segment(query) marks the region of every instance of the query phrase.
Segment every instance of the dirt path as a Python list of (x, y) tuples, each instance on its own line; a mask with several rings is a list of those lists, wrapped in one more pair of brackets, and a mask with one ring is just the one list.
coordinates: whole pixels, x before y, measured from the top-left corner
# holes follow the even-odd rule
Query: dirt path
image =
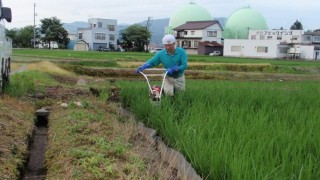
[(22, 65), (18, 68), (14, 70), (12, 70), (10, 74), (14, 74), (22, 72), (27, 70), (27, 66), (28, 65), (24, 64)]

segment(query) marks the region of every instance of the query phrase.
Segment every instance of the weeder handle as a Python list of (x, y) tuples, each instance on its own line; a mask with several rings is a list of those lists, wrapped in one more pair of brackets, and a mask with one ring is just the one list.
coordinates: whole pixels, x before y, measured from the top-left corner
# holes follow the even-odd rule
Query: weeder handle
[(157, 74), (148, 74), (144, 73), (141, 71), (138, 72), (146, 79), (149, 89), (150, 93), (154, 92), (153, 91), (152, 88), (150, 84), (149, 78), (147, 77), (153, 77), (157, 76), (158, 77), (163, 77), (162, 80), (161, 88), (159, 98), (161, 98), (163, 89), (164, 87), (164, 82), (167, 74), (167, 70), (165, 69), (159, 69), (153, 68), (155, 69), (148, 69), (151, 70), (160, 71), (163, 73), (159, 74), (161, 73)]

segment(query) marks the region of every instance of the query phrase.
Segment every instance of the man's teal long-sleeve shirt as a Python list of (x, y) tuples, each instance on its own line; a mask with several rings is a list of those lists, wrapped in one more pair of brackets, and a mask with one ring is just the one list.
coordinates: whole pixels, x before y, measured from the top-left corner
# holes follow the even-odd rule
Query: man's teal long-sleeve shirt
[(172, 76), (175, 77), (181, 77), (184, 73), (187, 67), (187, 55), (184, 49), (180, 47), (176, 47), (174, 53), (172, 54), (167, 53), (166, 49), (163, 49), (156, 54), (150, 59), (146, 62), (152, 66), (153, 67), (159, 65), (161, 62), (166, 70), (167, 69), (177, 65), (179, 66), (179, 70), (178, 72), (173, 74)]

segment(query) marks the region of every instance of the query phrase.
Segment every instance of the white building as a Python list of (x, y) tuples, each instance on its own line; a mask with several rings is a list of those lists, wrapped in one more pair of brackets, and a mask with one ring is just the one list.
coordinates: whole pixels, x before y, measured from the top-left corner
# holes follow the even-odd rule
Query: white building
[(244, 57), (265, 58), (276, 59), (291, 58), (300, 59), (315, 60), (320, 59), (320, 33), (312, 33), (306, 32), (305, 34), (303, 30), (249, 30), (248, 35), (248, 39), (224, 39), (224, 56)]
[(89, 26), (88, 28), (78, 28), (78, 40), (82, 40), (86, 42), (89, 46), (90, 51), (91, 50), (108, 49), (113, 49), (117, 48), (117, 38), (118, 40), (117, 33), (117, 20), (111, 19), (92, 18), (88, 20)]
[(301, 51), (301, 58), (308, 59), (320, 60), (320, 32), (305, 32), (303, 36), (302, 43), (302, 45), (300, 49)]

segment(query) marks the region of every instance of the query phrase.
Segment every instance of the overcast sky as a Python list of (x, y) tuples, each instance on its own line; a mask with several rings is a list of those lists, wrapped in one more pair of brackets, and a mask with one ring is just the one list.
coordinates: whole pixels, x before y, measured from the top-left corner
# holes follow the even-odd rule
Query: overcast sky
[[(149, 16), (153, 19), (158, 19), (169, 18), (178, 9), (190, 2), (190, 0), (3, 0), (3, 5), (12, 9), (13, 18), (12, 23), (6, 23), (6, 29), (19, 28), (34, 24), (34, 4), (36, 4), (35, 9), (37, 14), (35, 24), (40, 25), (40, 19), (54, 17), (54, 16), (61, 20), (62, 23), (70, 23), (76, 21), (82, 21), (87, 22), (87, 18), (96, 18), (117, 19), (119, 24), (132, 24), (147, 20)], [(305, 30), (309, 30), (320, 29), (320, 4), (319, 0), (235, 0), (192, 0), (198, 5), (208, 10), (211, 14), (213, 18), (222, 17), (228, 17), (234, 11), (248, 5), (252, 8), (260, 12), (266, 19), (269, 29), (280, 28), (290, 29), (290, 26), (297, 20), (301, 22)]]

